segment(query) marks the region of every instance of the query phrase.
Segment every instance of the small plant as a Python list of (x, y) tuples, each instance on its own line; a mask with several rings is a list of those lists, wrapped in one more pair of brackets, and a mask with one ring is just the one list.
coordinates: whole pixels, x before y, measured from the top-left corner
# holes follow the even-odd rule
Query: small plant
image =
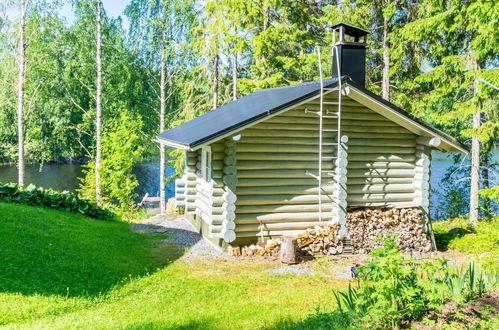
[(0, 201), (4, 202), (22, 204), (34, 206), (39, 206), (62, 210), (69, 212), (82, 214), (94, 218), (103, 220), (107, 219), (111, 219), (114, 215), (111, 211), (106, 208), (100, 207), (90, 200), (80, 198), (75, 195), (68, 192), (60, 192), (49, 189), (37, 188), (35, 186), (31, 185), (26, 188), (20, 187), (14, 184), (8, 184), (4, 185), (0, 184)]
[(468, 302), (482, 296), (486, 289), (497, 285), (497, 276), (485, 276), (473, 262), (465, 269), (450, 265), (445, 259), (435, 260), (431, 262), (418, 263), (415, 259), (402, 255), (395, 243), (395, 236), (385, 240), (385, 246), (374, 250), (370, 255), (372, 259), (365, 265), (357, 265), (352, 268), (353, 277), (357, 284), (355, 289), (350, 284), (348, 290), (344, 291), (333, 292), (339, 311), (350, 318), (361, 320), (364, 327), (377, 328), (399, 328), (403, 324), (412, 320), (420, 320), (432, 310), (439, 311), (446, 301)]

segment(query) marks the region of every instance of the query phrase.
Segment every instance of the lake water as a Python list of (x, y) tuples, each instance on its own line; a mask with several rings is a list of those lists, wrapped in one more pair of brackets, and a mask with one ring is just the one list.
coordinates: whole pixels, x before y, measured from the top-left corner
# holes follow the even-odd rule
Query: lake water
[[(66, 190), (74, 192), (78, 188), (79, 182), (78, 178), (82, 177), (82, 166), (78, 164), (46, 164), (41, 167), (35, 164), (26, 166), (25, 181), (27, 185), (31, 183), (37, 186), (62, 191)], [(133, 172), (139, 180), (139, 185), (136, 190), (140, 200), (147, 193), (151, 196), (159, 196), (159, 162), (147, 162), (138, 164), (135, 168)], [(448, 168), (453, 165), (452, 154), (437, 151), (432, 154), (431, 175), (430, 181), (432, 187), (437, 193), (432, 194), (430, 202), (433, 207), (438, 206), (440, 197), (438, 194), (440, 183)], [(17, 168), (14, 166), (0, 166), (0, 182), (17, 182)], [(174, 197), (174, 183), (170, 181), (167, 185), (167, 198)], [(491, 172), (490, 177), (491, 182), (499, 183), (499, 173), (497, 172)], [(499, 148), (493, 154), (492, 160), (499, 163)], [(174, 170), (172, 166), (167, 167), (166, 176), (169, 177), (174, 174)], [(469, 165), (469, 162), (464, 162), (463, 166)], [(435, 216), (435, 211), (431, 213)]]

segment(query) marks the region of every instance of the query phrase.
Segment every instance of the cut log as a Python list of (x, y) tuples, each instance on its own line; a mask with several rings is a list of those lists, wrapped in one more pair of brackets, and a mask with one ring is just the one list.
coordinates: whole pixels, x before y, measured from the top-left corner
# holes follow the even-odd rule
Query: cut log
[(296, 237), (284, 237), (281, 245), (280, 252), (280, 260), (282, 263), (289, 264), (296, 264), (298, 261), (296, 253), (297, 239)]

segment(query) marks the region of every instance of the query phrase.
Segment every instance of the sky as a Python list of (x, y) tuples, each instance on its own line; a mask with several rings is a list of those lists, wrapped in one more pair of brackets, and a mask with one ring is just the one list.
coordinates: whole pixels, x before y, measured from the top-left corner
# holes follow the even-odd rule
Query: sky
[[(123, 12), (131, 0), (102, 0), (103, 6), (105, 10), (108, 17), (115, 18), (122, 15), (124, 29), (127, 29), (129, 25), (129, 22), (123, 14)], [(74, 20), (74, 16), (72, 8), (70, 4), (65, 4), (61, 10), (61, 16), (65, 18), (70, 25)], [(10, 17), (17, 17), (18, 13), (18, 10), (16, 6), (13, 6), (7, 9), (7, 15)]]
[[(130, 3), (130, 0), (102, 0), (103, 6), (109, 18), (110, 17), (115, 18), (119, 16), (122, 16), (124, 27), (126, 30), (128, 27), (128, 20), (124, 17), (123, 12), (128, 4)], [(67, 4), (62, 8), (61, 15), (66, 19), (68, 23), (72, 23), (74, 20), (74, 16), (73, 11), (71, 5)]]

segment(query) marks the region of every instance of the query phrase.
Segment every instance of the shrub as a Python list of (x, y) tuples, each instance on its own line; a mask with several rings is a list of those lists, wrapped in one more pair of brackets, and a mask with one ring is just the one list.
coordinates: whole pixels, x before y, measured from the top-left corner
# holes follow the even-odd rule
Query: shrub
[(339, 311), (350, 318), (360, 320), (365, 327), (376, 328), (399, 328), (403, 323), (413, 320), (419, 320), (431, 310), (439, 311), (444, 303), (448, 301), (467, 302), (481, 296), (486, 289), (497, 285), (497, 276), (488, 276), (479, 271), (475, 264), (470, 264), (468, 268), (464, 270), (448, 264), (445, 259), (430, 262), (418, 263), (414, 258), (405, 256), (400, 253), (393, 236), (385, 240), (385, 246), (374, 250), (369, 254), (372, 258), (369, 263), (355, 268), (355, 275), (356, 287), (351, 286), (344, 292), (334, 292)]
[(14, 184), (0, 184), (0, 201), (5, 202), (22, 204), (35, 206), (39, 206), (62, 210), (69, 212), (82, 214), (86, 216), (102, 220), (111, 219), (114, 215), (110, 210), (98, 206), (93, 202), (89, 200), (79, 198), (75, 195), (68, 192), (60, 192), (49, 189), (37, 188), (35, 186), (31, 185), (26, 188), (20, 187)]
[[(142, 133), (143, 121), (139, 115), (132, 115), (127, 111), (123, 110), (118, 118), (109, 120), (104, 130), (102, 138), (102, 156), (100, 174), (100, 178), (102, 197), (101, 202), (108, 205), (114, 212), (123, 218), (128, 220), (137, 217), (136, 200), (137, 196), (135, 189), (139, 184), (137, 178), (132, 172), (135, 165), (142, 155), (144, 143)], [(96, 201), (95, 171), (95, 162), (91, 161), (85, 166), (84, 173), (84, 177), (80, 179), (81, 183), (78, 192), (80, 196), (91, 200)]]

